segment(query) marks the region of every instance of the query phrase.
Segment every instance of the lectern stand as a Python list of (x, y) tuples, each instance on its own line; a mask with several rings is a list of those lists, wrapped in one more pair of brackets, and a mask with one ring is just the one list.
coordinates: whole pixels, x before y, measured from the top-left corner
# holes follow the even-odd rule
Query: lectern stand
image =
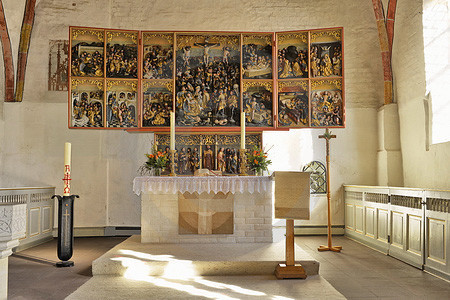
[(286, 264), (278, 264), (275, 270), (275, 276), (279, 279), (295, 278), (300, 279), (305, 279), (307, 276), (305, 271), (303, 267), (299, 264), (295, 264), (294, 226), (294, 219), (286, 219)]
[(275, 270), (275, 276), (279, 279), (295, 278), (300, 279), (305, 279), (307, 275), (303, 267), (299, 264), (295, 264), (294, 226), (294, 219), (309, 219), (310, 182), (310, 174), (303, 172), (274, 172), (275, 184), (275, 218), (279, 218), (286, 219), (286, 260), (285, 264), (278, 264)]

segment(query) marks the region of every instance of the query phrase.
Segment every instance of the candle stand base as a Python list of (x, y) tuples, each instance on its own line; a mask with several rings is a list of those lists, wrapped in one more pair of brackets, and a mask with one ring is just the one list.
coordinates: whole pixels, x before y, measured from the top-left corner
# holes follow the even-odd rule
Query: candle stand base
[(77, 195), (71, 195), (65, 196), (55, 195), (51, 198), (58, 198), (58, 236), (57, 253), (58, 257), (61, 261), (56, 264), (57, 267), (69, 267), (74, 265), (74, 263), (68, 260), (72, 257), (73, 251), (73, 243), (74, 239), (73, 232), (73, 211), (74, 199), (80, 197)]
[(74, 262), (72, 261), (62, 261), (58, 262), (54, 265), (59, 268), (66, 267), (70, 267), (74, 266)]
[(240, 149), (240, 176), (248, 176), (247, 171), (247, 162), (246, 149)]
[(175, 156), (176, 150), (169, 150), (170, 154), (170, 168), (171, 170), (169, 176), (176, 176), (175, 169)]

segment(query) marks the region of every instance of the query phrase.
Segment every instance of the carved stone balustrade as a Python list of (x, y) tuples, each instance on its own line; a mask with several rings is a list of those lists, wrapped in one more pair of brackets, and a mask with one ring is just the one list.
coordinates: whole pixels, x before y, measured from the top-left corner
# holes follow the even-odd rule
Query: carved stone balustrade
[(8, 275), (8, 256), (12, 254), (12, 248), (19, 246), (19, 239), (25, 236), (26, 232), (26, 218), (27, 204), (0, 204), (0, 299), (7, 299)]

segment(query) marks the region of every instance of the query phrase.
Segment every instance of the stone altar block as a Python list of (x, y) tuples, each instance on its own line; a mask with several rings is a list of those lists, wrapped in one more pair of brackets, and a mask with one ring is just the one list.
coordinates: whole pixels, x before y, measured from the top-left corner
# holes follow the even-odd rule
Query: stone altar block
[(138, 177), (134, 179), (134, 191), (137, 195), (141, 195), (141, 243), (269, 243), (273, 241), (272, 232), (272, 178), (265, 176), (224, 176), (210, 177), (181, 176), (179, 177)]

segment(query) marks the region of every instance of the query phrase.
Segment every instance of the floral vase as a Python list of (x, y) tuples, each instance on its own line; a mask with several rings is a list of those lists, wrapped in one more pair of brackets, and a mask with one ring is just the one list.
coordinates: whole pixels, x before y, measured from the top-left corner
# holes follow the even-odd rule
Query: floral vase
[(254, 170), (255, 177), (256, 176), (263, 176), (263, 170), (259, 170), (261, 169), (257, 170)]
[(154, 176), (161, 176), (161, 168), (154, 168), (153, 170)]

